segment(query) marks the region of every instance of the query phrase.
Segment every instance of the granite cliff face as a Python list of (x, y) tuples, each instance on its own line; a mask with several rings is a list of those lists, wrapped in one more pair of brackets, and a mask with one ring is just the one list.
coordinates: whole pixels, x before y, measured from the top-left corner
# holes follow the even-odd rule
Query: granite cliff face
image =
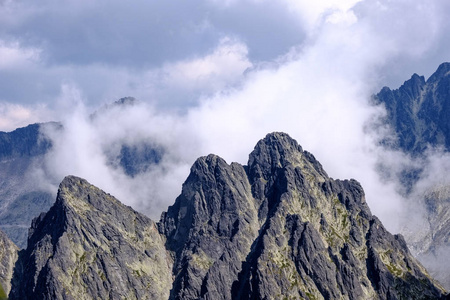
[(231, 166), (215, 154), (200, 158), (195, 162), (179, 196), (157, 224), (81, 179), (69, 176), (61, 183), (56, 202), (52, 208), (33, 222), (27, 248), (20, 253), (12, 283), (11, 299), (259, 299), (440, 299), (445, 292), (410, 254), (402, 236), (390, 234), (370, 211), (365, 201), (362, 187), (354, 180), (339, 181), (329, 178), (318, 161), (285, 133), (272, 133), (258, 143), (250, 155), (247, 167), (233, 162)]

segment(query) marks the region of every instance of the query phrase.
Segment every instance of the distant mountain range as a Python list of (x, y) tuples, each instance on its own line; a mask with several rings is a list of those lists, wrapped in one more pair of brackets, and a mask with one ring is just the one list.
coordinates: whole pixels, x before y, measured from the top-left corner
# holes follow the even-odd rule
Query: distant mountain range
[(441, 146), (450, 152), (450, 63), (443, 63), (438, 68), (436, 72), (430, 76), (427, 81), (423, 76), (415, 74), (398, 89), (392, 90), (386, 86), (374, 97), (376, 104), (382, 104), (385, 106), (387, 113), (386, 121), (395, 132), (397, 138), (393, 146), (398, 147), (406, 152), (416, 154), (423, 153), (428, 146)]
[[(363, 189), (356, 180), (344, 181), (330, 179), (318, 161), (285, 133), (272, 133), (259, 141), (245, 166), (236, 163), (228, 164), (218, 156), (212, 155), (200, 158), (195, 162), (179, 196), (157, 224), (82, 179), (74, 176), (67, 176), (60, 185), (56, 201), (49, 211), (34, 220), (30, 230), (27, 248), (19, 253), (10, 285), (3, 287), (12, 299), (341, 299), (444, 299), (445, 291), (410, 254), (403, 238), (398, 235), (391, 235), (370, 211), (365, 201)], [(4, 257), (17, 255), (13, 248)], [(9, 265), (8, 274), (13, 273)]]
[(34, 124), (8, 133), (0, 132), (0, 228), (20, 247), (26, 246), (27, 232), (32, 220), (42, 211), (48, 210), (54, 201), (54, 195), (36, 183), (37, 180), (32, 171), (37, 167), (42, 165), (44, 160), (45, 155), (52, 145), (51, 141), (45, 138), (40, 132), (45, 126), (62, 126), (56, 123), (49, 123), (47, 124)]

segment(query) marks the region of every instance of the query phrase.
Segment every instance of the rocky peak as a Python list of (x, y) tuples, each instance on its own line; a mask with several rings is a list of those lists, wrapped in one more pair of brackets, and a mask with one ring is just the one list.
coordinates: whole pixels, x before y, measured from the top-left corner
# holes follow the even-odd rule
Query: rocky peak
[(448, 76), (448, 75), (450, 71), (450, 62), (445, 62), (440, 65), (439, 66), (435, 73), (433, 73), (430, 77), (427, 82), (429, 83), (431, 82), (435, 82), (440, 80), (444, 77)]
[(303, 150), (301, 146), (293, 139), (288, 135), (284, 133), (275, 132), (269, 134), (263, 139), (259, 141), (250, 155), (248, 163), (250, 177), (257, 177), (262, 176), (262, 178), (266, 179), (276, 172), (276, 169), (283, 168), (288, 165), (299, 166), (303, 166), (310, 165), (310, 169), (314, 171), (318, 177), (327, 177), (327, 175), (318, 161), (314, 157), (313, 155)]
[(428, 146), (444, 146), (447, 150), (450, 149), (450, 122), (448, 116), (450, 112), (450, 76), (448, 76), (450, 69), (450, 63), (442, 63), (435, 73), (426, 81), (423, 76), (419, 76), (415, 74), (399, 88), (394, 90), (388, 88), (384, 88), (374, 97), (376, 104), (382, 104), (386, 107), (387, 115), (386, 122), (390, 125), (396, 134), (398, 139), (395, 145), (401, 149), (414, 154), (418, 154), (423, 153)]
[(166, 254), (163, 239), (158, 233), (155, 223), (121, 203), (116, 199), (90, 184), (86, 180), (72, 176), (67, 176), (60, 185), (56, 202), (49, 212), (38, 217), (33, 222), (26, 250), (22, 251), (16, 266), (10, 299), (121, 299), (142, 299), (167, 298), (171, 282), (171, 260)]
[[(181, 194), (167, 212), (163, 214), (159, 226), (160, 232), (166, 235), (168, 248), (174, 253), (174, 269), (175, 279), (171, 295), (172, 299), (243, 299), (287, 297), (309, 299), (331, 299), (338, 298), (359, 299), (366, 298), (395, 299), (405, 295), (420, 298), (438, 298), (443, 290), (432, 282), (426, 272), (410, 254), (402, 237), (391, 235), (371, 213), (365, 201), (362, 186), (355, 180), (331, 180), (313, 156), (301, 148), (294, 139), (283, 133), (271, 133), (258, 143), (249, 158), (248, 166), (242, 166), (236, 163), (228, 164), (217, 156), (212, 155), (198, 159), (192, 168)], [(416, 290), (409, 291), (413, 285)]]

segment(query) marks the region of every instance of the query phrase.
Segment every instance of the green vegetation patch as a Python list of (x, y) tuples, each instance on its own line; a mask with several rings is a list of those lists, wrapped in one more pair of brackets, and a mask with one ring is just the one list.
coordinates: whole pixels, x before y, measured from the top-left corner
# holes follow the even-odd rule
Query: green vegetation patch
[(7, 300), (8, 298), (4, 289), (3, 288), (3, 287), (0, 283), (0, 300)]

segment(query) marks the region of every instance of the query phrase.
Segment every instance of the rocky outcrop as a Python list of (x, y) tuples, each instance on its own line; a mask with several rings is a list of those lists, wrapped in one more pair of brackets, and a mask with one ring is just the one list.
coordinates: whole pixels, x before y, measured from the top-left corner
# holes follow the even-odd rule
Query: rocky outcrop
[(392, 236), (371, 213), (365, 201), (363, 189), (358, 182), (334, 180), (328, 177), (319, 162), (286, 134), (272, 133), (258, 143), (250, 156), (248, 166), (233, 163), (229, 165), (219, 157), (212, 155), (198, 159), (183, 187), (182, 192), (174, 204), (162, 217), (159, 226), (161, 233), (167, 236), (167, 247), (174, 255), (173, 273), (175, 277), (171, 298), (176, 299), (257, 299), (274, 298), (311, 299), (399, 299), (403, 298), (424, 299), (437, 299), (444, 293), (442, 288), (430, 278), (426, 271), (411, 255), (402, 236)]
[(0, 230), (0, 299), (6, 299), (9, 292), (11, 288), (11, 284), (10, 284), (13, 273), (14, 266), (18, 256), (18, 249), (16, 245), (6, 236), (7, 235)]
[(53, 207), (45, 214), (34, 220), (30, 232), (27, 249), (22, 251), (15, 268), (10, 299), (161, 299), (168, 298), (171, 285), (171, 259), (164, 247), (165, 239), (159, 234), (155, 223), (143, 215), (122, 204), (114, 198), (80, 178), (69, 176), (64, 179), (59, 188), (57, 199)]

